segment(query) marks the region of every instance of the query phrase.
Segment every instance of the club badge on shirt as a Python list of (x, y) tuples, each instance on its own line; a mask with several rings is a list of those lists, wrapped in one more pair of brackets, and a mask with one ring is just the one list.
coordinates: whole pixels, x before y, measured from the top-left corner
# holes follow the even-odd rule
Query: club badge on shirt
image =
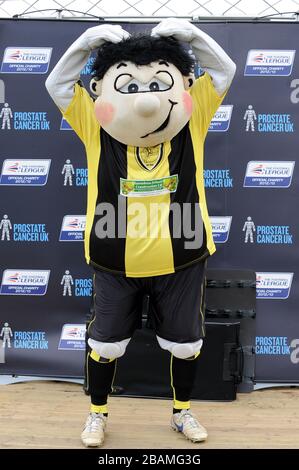
[(158, 166), (162, 159), (163, 153), (163, 144), (160, 144), (154, 147), (138, 147), (136, 153), (136, 157), (139, 164), (142, 168), (148, 171), (152, 171), (154, 169)]

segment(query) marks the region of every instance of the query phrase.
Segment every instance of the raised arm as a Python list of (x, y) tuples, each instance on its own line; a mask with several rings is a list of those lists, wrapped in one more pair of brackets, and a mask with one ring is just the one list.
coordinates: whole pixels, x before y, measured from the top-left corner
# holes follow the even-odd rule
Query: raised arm
[(189, 43), (200, 66), (204, 70), (211, 76), (213, 84), (219, 96), (222, 96), (225, 91), (229, 88), (235, 73), (236, 68), (235, 64), (217, 42), (190, 22), (186, 20), (173, 18), (169, 18), (158, 24), (152, 31), (152, 36), (172, 36), (178, 40)]
[(85, 65), (93, 49), (97, 49), (106, 41), (116, 43), (130, 35), (118, 25), (106, 25), (106, 24), (87, 29), (68, 49), (56, 65), (46, 80), (46, 87), (50, 95), (55, 103), (62, 111), (66, 110), (72, 100), (74, 93), (74, 85), (79, 80), (81, 71)]

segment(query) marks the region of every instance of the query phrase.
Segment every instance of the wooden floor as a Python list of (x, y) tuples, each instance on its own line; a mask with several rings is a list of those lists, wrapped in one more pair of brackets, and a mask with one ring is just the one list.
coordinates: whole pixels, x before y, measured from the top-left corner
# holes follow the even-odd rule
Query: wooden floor
[[(109, 421), (104, 449), (123, 449), (140, 448), (165, 449), (214, 448), (299, 448), (299, 388), (281, 388), (256, 391), (250, 394), (239, 394), (236, 401), (227, 403), (213, 402), (193, 402), (192, 408), (209, 431), (209, 438), (206, 443), (194, 444), (187, 441), (183, 436), (172, 431), (169, 426), (171, 402), (166, 400), (141, 399), (118, 397), (111, 397)], [(79, 437), (89, 409), (89, 398), (82, 393), (82, 385), (59, 382), (29, 382), (21, 384), (0, 385), (0, 448), (82, 448)]]

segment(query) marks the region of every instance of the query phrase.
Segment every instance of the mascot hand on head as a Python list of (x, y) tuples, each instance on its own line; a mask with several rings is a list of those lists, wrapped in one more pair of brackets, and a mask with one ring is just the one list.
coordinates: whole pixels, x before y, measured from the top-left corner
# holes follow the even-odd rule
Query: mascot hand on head
[[(46, 83), (48, 91), (68, 122), (85, 145), (88, 164), (88, 198), (85, 237), (85, 251), (87, 262), (95, 268), (95, 316), (88, 329), (91, 351), (87, 359), (88, 382), (91, 399), (91, 411), (81, 437), (85, 446), (100, 446), (103, 442), (107, 416), (107, 399), (115, 373), (116, 359), (124, 354), (131, 337), (138, 324), (144, 293), (150, 294), (154, 329), (160, 346), (172, 354), (171, 365), (174, 406), (171, 426), (192, 441), (206, 440), (207, 432), (190, 412), (189, 403), (196, 372), (196, 366), (204, 335), (204, 309), (205, 259), (215, 251), (205, 198), (203, 172), (203, 151), (205, 138), (212, 118), (222, 101), (235, 73), (235, 65), (221, 47), (210, 37), (188, 21), (175, 19), (165, 19), (147, 35), (131, 36), (119, 26), (101, 25), (88, 29), (71, 45), (50, 74)], [(90, 89), (95, 98), (91, 97), (80, 81), (80, 74), (93, 49), (97, 49)], [(194, 78), (194, 56), (203, 72), (198, 78)], [(183, 43), (190, 44), (190, 52)]]
[(94, 108), (95, 115), (101, 127), (113, 138), (127, 145), (139, 147), (156, 146), (175, 137), (189, 120), (193, 110), (193, 99), (189, 92), (194, 82), (192, 57), (183, 49), (179, 41), (190, 43), (194, 54), (200, 65), (211, 77), (216, 92), (220, 98), (228, 88), (234, 75), (235, 65), (215, 41), (188, 21), (175, 19), (166, 19), (153, 29), (151, 35), (132, 37), (118, 25), (102, 25), (91, 28), (84, 32), (67, 51), (47, 79), (46, 86), (53, 99), (62, 111), (66, 111), (74, 96), (74, 84), (80, 80), (80, 72), (86, 63), (91, 51), (99, 49), (93, 71), (94, 77), (91, 81), (90, 86), (92, 93), (97, 96)]

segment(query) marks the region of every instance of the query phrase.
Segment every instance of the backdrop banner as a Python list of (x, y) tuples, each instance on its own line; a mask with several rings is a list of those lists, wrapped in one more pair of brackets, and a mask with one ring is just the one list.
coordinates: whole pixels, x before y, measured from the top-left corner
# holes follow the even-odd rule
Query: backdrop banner
[[(45, 81), (50, 71), (67, 48), (85, 29), (99, 23), (83, 21), (41, 20), (4, 20), (0, 21), (0, 140), (0, 361), (0, 374), (76, 377), (83, 377), (85, 321), (91, 303), (92, 287), (92, 271), (85, 263), (83, 251), (85, 220), (87, 173), (84, 147), (79, 139), (63, 119), (45, 89)], [(250, 269), (256, 271), (257, 291), (256, 381), (282, 383), (299, 382), (299, 323), (298, 316), (299, 294), (298, 206), (299, 194), (299, 166), (297, 162), (299, 119), (299, 58), (296, 52), (299, 36), (299, 23), (199, 23), (199, 27), (218, 41), (237, 64), (237, 73), (230, 90), (212, 120), (205, 146), (205, 184), (217, 253), (209, 260), (209, 269)], [(151, 30), (152, 24), (121, 23), (129, 32)], [(82, 72), (82, 80), (88, 86), (93, 58), (91, 57)]]

